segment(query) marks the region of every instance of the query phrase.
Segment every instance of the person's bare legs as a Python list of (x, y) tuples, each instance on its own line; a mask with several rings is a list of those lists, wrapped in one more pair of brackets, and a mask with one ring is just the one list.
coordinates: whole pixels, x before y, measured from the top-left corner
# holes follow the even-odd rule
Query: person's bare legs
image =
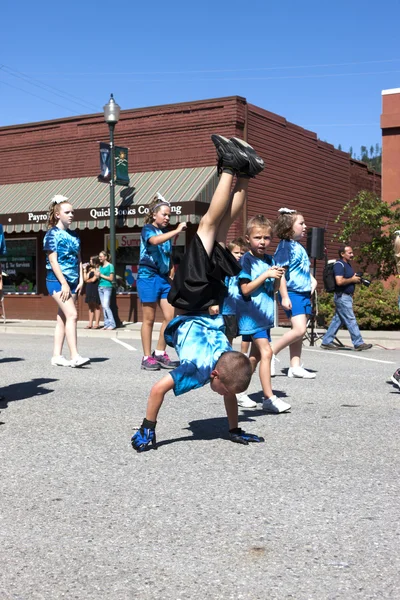
[(230, 198), (227, 208), (216, 233), (216, 240), (225, 245), (227, 234), (232, 224), (242, 212), (246, 199), (249, 182), (249, 178), (238, 178)]
[(248, 355), (249, 352), (250, 342), (244, 341), (242, 339), (241, 344), (241, 352), (244, 354)]
[(141, 333), (141, 338), (144, 356), (151, 356), (152, 335), (154, 324), (156, 307), (156, 303), (142, 303), (142, 312), (143, 310)]
[(101, 306), (97, 304), (95, 304), (94, 314), (95, 316), (95, 328), (99, 328), (100, 319), (101, 313)]
[(97, 305), (93, 302), (89, 302), (88, 304), (89, 310), (89, 320), (88, 327), (91, 328), (92, 328), (93, 324), (95, 307)]
[(224, 172), (221, 175), (216, 189), (211, 200), (209, 207), (206, 213), (201, 220), (197, 232), (208, 255), (210, 257), (217, 237), (217, 233), (221, 222), (231, 202), (231, 190), (234, 176), (230, 173)]
[(296, 321), (296, 327), (299, 333), (299, 338), (291, 344), (289, 348), (290, 354), (290, 366), (293, 368), (301, 365), (301, 357), (303, 341), (304, 336), (306, 331), (307, 321), (307, 315), (298, 315), (292, 318), (292, 324), (295, 319)]
[(65, 338), (65, 325), (66, 319), (64, 314), (59, 308), (56, 319), (56, 325), (54, 334), (53, 353), (53, 357), (57, 357), (61, 356)]
[(164, 336), (165, 329), (168, 324), (174, 317), (174, 307), (170, 304), (166, 298), (160, 300), (159, 304), (163, 314), (163, 321), (161, 326), (160, 333), (157, 345), (156, 350), (165, 352), (166, 348), (166, 344)]
[(273, 396), (273, 392), (271, 382), (271, 369), (272, 349), (269, 343), (268, 339), (264, 338), (253, 339), (253, 343), (257, 348), (260, 355), (259, 371), (259, 375), (261, 384), (265, 398), (270, 398)]
[(62, 349), (64, 338), (66, 338), (72, 360), (78, 356), (77, 345), (77, 312), (75, 302), (75, 294), (71, 296), (66, 302), (62, 302), (61, 297), (61, 292), (53, 293), (53, 298), (57, 304), (59, 309), (57, 317), (56, 329), (55, 332), (53, 356), (60, 356), (62, 353)]
[(295, 343), (297, 343), (293, 351), (293, 358), (294, 364), (292, 364), (292, 350), (291, 353), (291, 366), (298, 366), (300, 363), (302, 340), (306, 331), (307, 315), (298, 315), (291, 318), (291, 322), (292, 328), (288, 331), (277, 341), (273, 345), (273, 353), (276, 355), (283, 349)]

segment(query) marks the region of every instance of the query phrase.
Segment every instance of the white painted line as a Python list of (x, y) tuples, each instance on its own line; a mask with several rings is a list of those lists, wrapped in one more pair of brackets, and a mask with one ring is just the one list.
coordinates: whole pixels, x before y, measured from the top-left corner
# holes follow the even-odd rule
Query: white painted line
[(132, 351), (136, 351), (138, 350), (134, 347), (124, 342), (123, 342), (116, 338), (109, 338), (114, 342), (119, 344), (126, 348), (127, 350)]
[(314, 352), (343, 356), (350, 358), (367, 361), (375, 362), (385, 364), (398, 364), (392, 361), (387, 361), (369, 358), (362, 356), (355, 356), (351, 354), (351, 351), (345, 353), (332, 350), (333, 351), (319, 350), (311, 350), (308, 348), (303, 348), (303, 350)]

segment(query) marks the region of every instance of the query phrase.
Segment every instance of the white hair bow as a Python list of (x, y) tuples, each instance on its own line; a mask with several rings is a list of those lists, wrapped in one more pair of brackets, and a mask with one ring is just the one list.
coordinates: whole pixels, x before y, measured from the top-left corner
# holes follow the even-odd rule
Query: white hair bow
[(161, 206), (165, 205), (170, 207), (170, 202), (165, 199), (161, 194), (162, 193), (158, 192), (156, 194), (156, 198), (158, 199), (158, 203), (154, 206), (152, 210), (154, 211)]
[(278, 211), (279, 213), (284, 214), (289, 214), (297, 212), (294, 210), (286, 208), (280, 208)]
[(58, 204), (64, 202), (68, 200), (68, 198), (60, 194), (55, 194), (57, 195), (53, 196), (52, 201), (53, 204)]
[(393, 235), (400, 236), (400, 230), (397, 230), (392, 233), (395, 234)]
[(161, 194), (160, 192), (157, 192), (156, 195), (157, 198), (160, 202), (169, 204)]

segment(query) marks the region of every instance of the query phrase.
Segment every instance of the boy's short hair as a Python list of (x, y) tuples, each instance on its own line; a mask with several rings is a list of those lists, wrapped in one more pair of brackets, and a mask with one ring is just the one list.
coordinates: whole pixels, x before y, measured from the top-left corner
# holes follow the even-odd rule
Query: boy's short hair
[(247, 244), (245, 240), (241, 237), (238, 237), (234, 239), (226, 244), (227, 249), (231, 252), (235, 246), (237, 246), (244, 249), (247, 248)]
[(221, 383), (225, 385), (229, 390), (236, 394), (243, 392), (249, 387), (252, 374), (252, 368), (249, 358), (241, 352), (235, 351), (227, 351), (222, 354), (218, 360), (214, 368), (218, 373)]
[(272, 233), (272, 231), (273, 227), (271, 221), (264, 216), (264, 215), (259, 214), (250, 218), (247, 223), (246, 231), (246, 235), (250, 235), (251, 231), (254, 227), (258, 227), (270, 229)]

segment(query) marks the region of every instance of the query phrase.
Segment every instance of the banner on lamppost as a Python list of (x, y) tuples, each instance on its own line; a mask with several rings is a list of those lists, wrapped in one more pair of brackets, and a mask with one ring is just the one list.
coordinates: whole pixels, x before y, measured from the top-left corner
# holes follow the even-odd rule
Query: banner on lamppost
[(115, 184), (123, 186), (129, 186), (130, 181), (128, 171), (128, 148), (121, 147), (115, 146), (115, 165), (116, 173)]
[(110, 144), (100, 142), (100, 173), (98, 176), (98, 182), (109, 183), (110, 181)]

